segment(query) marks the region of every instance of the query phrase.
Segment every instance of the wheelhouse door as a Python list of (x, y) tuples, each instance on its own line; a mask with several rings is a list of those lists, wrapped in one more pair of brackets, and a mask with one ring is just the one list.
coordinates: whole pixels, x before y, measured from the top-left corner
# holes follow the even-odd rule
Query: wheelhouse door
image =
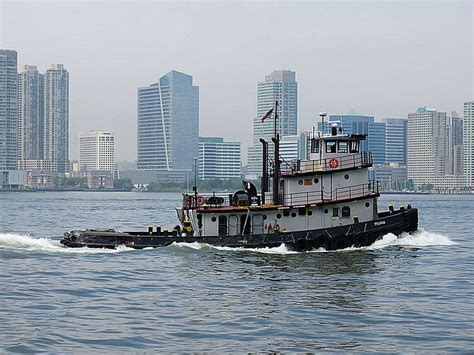
[(263, 215), (259, 214), (257, 214), (252, 216), (252, 220), (253, 234), (263, 234), (264, 225), (263, 220)]
[(235, 215), (230, 215), (228, 219), (228, 234), (231, 235), (237, 235), (239, 234), (238, 217)]

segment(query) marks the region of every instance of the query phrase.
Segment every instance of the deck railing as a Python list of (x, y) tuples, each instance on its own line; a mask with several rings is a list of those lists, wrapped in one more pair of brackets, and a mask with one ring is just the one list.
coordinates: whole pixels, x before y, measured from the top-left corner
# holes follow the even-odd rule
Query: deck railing
[(340, 187), (333, 190), (322, 190), (316, 191), (285, 194), (280, 195), (280, 203), (286, 206), (301, 206), (332, 201), (339, 201), (368, 196), (379, 193), (379, 188), (378, 181), (375, 180), (368, 183), (344, 187)]
[[(334, 171), (342, 170), (351, 168), (366, 167), (371, 166), (373, 162), (372, 155), (370, 152), (364, 152), (357, 154), (353, 154), (331, 158), (320, 159), (316, 160), (297, 160), (290, 163), (284, 164), (281, 167), (281, 174), (286, 176), (300, 173)], [(331, 167), (330, 163), (333, 159), (337, 160), (337, 167)]]

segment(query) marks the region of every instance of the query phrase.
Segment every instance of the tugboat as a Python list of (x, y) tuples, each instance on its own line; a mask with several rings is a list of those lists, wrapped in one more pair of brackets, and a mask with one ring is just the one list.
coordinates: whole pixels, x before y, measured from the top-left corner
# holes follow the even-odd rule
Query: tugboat
[[(146, 231), (124, 232), (111, 229), (103, 230), (89, 229), (66, 232), (61, 242), (66, 247), (114, 248), (122, 246), (139, 249), (166, 246), (176, 243), (206, 243), (210, 245), (240, 248), (254, 248), (277, 247), (284, 243), (290, 249), (297, 251), (308, 251), (321, 248), (332, 250), (368, 246), (388, 233), (398, 234), (416, 232), (418, 225), (418, 212), (416, 208), (401, 206), (397, 211), (390, 205), (388, 211), (378, 212), (377, 201), (380, 195), (378, 181), (368, 181), (368, 169), (373, 164), (371, 152), (361, 151), (361, 143), (367, 135), (343, 133), (336, 123), (332, 123), (328, 133), (312, 131), (307, 134), (307, 158), (286, 162), (279, 153), (280, 136), (276, 133), (272, 139), (273, 153), (269, 153), (269, 143), (262, 138), (262, 177), (260, 194), (253, 183), (244, 181), (242, 189), (230, 195), (199, 194), (195, 185), (192, 194), (183, 194), (182, 206), (176, 209), (180, 224), (170, 230), (163, 230), (159, 227), (149, 226)], [(326, 114), (320, 113), (323, 128)], [(277, 118), (277, 110), (275, 110), (275, 123)]]

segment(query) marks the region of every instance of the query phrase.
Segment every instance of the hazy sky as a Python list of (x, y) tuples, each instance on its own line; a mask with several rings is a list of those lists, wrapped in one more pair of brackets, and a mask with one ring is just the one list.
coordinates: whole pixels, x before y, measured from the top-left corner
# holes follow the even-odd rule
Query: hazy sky
[[(378, 120), (384, 117), (404, 117), (419, 106), (432, 105), (443, 111), (462, 111), (463, 102), (474, 99), (473, 1), (374, 2), (350, 2), (254, 3), (189, 3), (65, 1), (55, 2), (0, 1), (0, 48), (17, 49), (19, 58), (19, 68), (26, 64), (38, 66), (42, 72), (52, 63), (63, 63), (70, 73), (70, 133), (71, 159), (77, 158), (77, 144), (79, 132), (97, 129), (111, 130), (116, 134), (117, 160), (136, 160), (136, 89), (154, 82), (169, 71), (175, 69), (193, 76), (195, 84), (200, 86), (200, 136), (222, 136), (227, 139), (241, 141), (245, 148), (252, 140), (252, 120), (256, 112), (256, 83), (272, 70), (287, 69), (296, 71), (299, 85), (298, 110), (299, 129), (309, 130), (318, 112), (343, 113), (352, 107), (364, 114), (375, 115)], [(246, 160), (246, 148), (242, 157)]]

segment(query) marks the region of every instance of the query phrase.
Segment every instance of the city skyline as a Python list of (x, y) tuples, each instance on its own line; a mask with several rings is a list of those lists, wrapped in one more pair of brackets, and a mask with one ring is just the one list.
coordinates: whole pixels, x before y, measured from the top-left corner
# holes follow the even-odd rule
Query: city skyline
[[(463, 2), (450, 3), (380, 4), (280, 4), (273, 6), (262, 4), (231, 4), (227, 6), (203, 4), (148, 4), (147, 8), (122, 3), (116, 4), (96, 3), (86, 4), (75, 2), (64, 4), (2, 2), (1, 47), (17, 49), (19, 68), (26, 64), (37, 66), (42, 72), (50, 62), (64, 63), (74, 78), (71, 88), (71, 158), (77, 158), (77, 138), (79, 132), (98, 129), (114, 130), (118, 142), (131, 142), (118, 148), (117, 159), (133, 161), (135, 156), (135, 88), (156, 80), (159, 74), (174, 69), (190, 73), (203, 89), (201, 96), (201, 134), (242, 141), (244, 160), (246, 148), (252, 141), (251, 124), (255, 116), (255, 83), (266, 73), (273, 70), (290, 69), (297, 72), (300, 92), (298, 113), (300, 130), (309, 129), (321, 110), (338, 115), (353, 106), (366, 115), (375, 116), (377, 121), (385, 117), (402, 117), (420, 105), (435, 105), (441, 111), (462, 111), (462, 104), (473, 97), (472, 62), (472, 4)], [(17, 20), (21, 15), (30, 18), (42, 31), (25, 32)], [(166, 39), (157, 37), (150, 41), (158, 12), (163, 20), (158, 26), (157, 31), (168, 29)], [(204, 12), (208, 13), (210, 20), (207, 25), (192, 20)], [(286, 20), (291, 31), (272, 25), (275, 20)], [(177, 20), (185, 27), (170, 32)], [(131, 65), (138, 55), (140, 66)], [(315, 23), (314, 14), (324, 13)], [(444, 23), (442, 32), (435, 24)], [(168, 51), (163, 55), (164, 40)], [(87, 29), (82, 25), (87, 15)], [(105, 51), (104, 42), (110, 43)], [(291, 33), (301, 33), (297, 38)]]

